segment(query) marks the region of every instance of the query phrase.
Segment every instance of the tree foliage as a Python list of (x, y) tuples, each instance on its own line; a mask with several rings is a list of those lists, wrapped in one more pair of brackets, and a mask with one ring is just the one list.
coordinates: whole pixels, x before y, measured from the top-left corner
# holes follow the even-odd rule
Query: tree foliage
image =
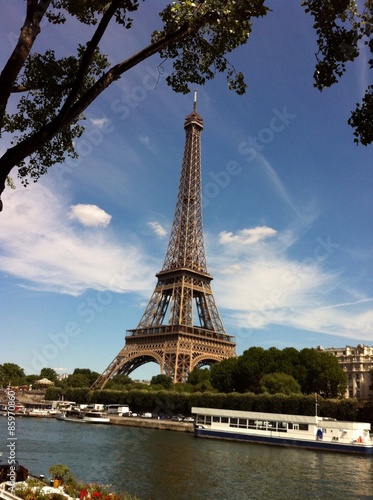
[(173, 382), (171, 377), (164, 374), (158, 374), (160, 375), (153, 376), (150, 383), (152, 385), (159, 385), (165, 389), (169, 389), (173, 386)]
[[(265, 15), (268, 9), (264, 5), (264, 0), (240, 1), (207, 0), (195, 3), (188, 0), (182, 0), (166, 6), (160, 15), (164, 23), (163, 29), (154, 33), (148, 46), (122, 62), (110, 67), (107, 58), (100, 53), (99, 45), (111, 22), (116, 22), (126, 29), (132, 28), (132, 13), (139, 8), (139, 0), (113, 0), (108, 2), (77, 0), (28, 0), (25, 20), (18, 42), (0, 77), (0, 129), (13, 135), (12, 144), (0, 160), (0, 191), (4, 188), (5, 181), (13, 167), (18, 166), (18, 175), (26, 185), (30, 179), (37, 180), (51, 165), (63, 161), (65, 155), (75, 158), (74, 139), (82, 134), (83, 129), (79, 122), (85, 109), (109, 86), (130, 69), (156, 53), (173, 60), (174, 71), (168, 78), (168, 83), (174, 90), (185, 93), (189, 91), (188, 83), (203, 83), (214, 76), (216, 72), (227, 72), (230, 87), (240, 93), (244, 91), (243, 76), (229, 65), (224, 55), (247, 41), (251, 28), (251, 18)], [(44, 54), (32, 53), (33, 44), (40, 33), (43, 18), (54, 24), (67, 23), (68, 15), (81, 23), (96, 26), (93, 36), (84, 46), (79, 46), (75, 55), (57, 59), (52, 48)], [(24, 93), (18, 103), (18, 110), (14, 114), (6, 112), (11, 96), (17, 93)]]
[[(369, 69), (373, 70), (373, 4), (372, 0), (366, 0), (363, 6), (363, 10), (359, 13), (355, 0), (306, 0), (301, 3), (305, 6), (305, 11), (314, 17), (314, 27), (318, 37), (317, 41), (318, 51), (316, 55), (317, 61), (314, 76), (314, 84), (320, 91), (339, 81), (346, 71), (348, 62), (352, 62), (357, 58), (364, 47), (368, 48), (370, 55), (368, 62)], [(349, 120), (349, 124), (354, 128), (355, 142), (367, 145), (373, 141), (373, 85), (368, 85), (361, 103), (358, 103)]]
[(222, 392), (229, 392), (233, 391), (258, 393), (265, 392), (272, 394), (279, 392), (286, 394), (299, 393), (308, 394), (317, 393), (326, 398), (336, 397), (344, 394), (347, 384), (346, 375), (340, 367), (337, 360), (332, 354), (308, 348), (298, 351), (293, 348), (287, 348), (282, 351), (273, 347), (267, 350), (260, 347), (251, 347), (238, 357), (225, 360), (212, 366), (211, 371), (211, 382), (214, 388)]
[(56, 382), (57, 380), (57, 372), (52, 368), (44, 367), (46, 368), (42, 368), (40, 374), (40, 379), (45, 378), (53, 382)]
[(261, 392), (265, 393), (266, 392), (270, 394), (285, 394), (289, 395), (294, 394), (301, 393), (301, 389), (299, 383), (295, 379), (295, 378), (288, 374), (279, 372), (274, 372), (262, 376), (259, 383), (260, 388)]
[(26, 378), (24, 371), (20, 366), (14, 363), (5, 363), (0, 366), (0, 386), (5, 387), (9, 385), (13, 386), (17, 386), (25, 384)]
[[(181, 0), (167, 4), (160, 15), (164, 27), (150, 35), (150, 44), (118, 64), (110, 65), (109, 58), (102, 54), (99, 47), (104, 36), (115, 22), (124, 30), (134, 27), (134, 14), (146, 0), (114, 0), (103, 2), (99, 0), (27, 0), (25, 16), (18, 40), (0, 74), (0, 129), (2, 137), (11, 144), (0, 159), (0, 195), (13, 168), (17, 168), (17, 174), (24, 185), (46, 173), (50, 166), (64, 161), (66, 157), (78, 157), (73, 143), (83, 132), (83, 113), (96, 98), (113, 83), (132, 68), (155, 54), (172, 64), (173, 69), (166, 82), (177, 92), (188, 93), (192, 84), (202, 85), (219, 73), (226, 73), (228, 87), (240, 94), (245, 93), (246, 85), (243, 74), (230, 63), (227, 56), (238, 47), (246, 43), (251, 32), (253, 20), (266, 15), (270, 10), (265, 4), (265, 0)], [(353, 1), (310, 0), (302, 2), (306, 11), (314, 17), (318, 48), (314, 85), (321, 90), (337, 82), (346, 70), (346, 62), (355, 60), (364, 44), (373, 53), (372, 30), (373, 9), (371, 0), (366, 0), (363, 12), (359, 13)], [(44, 29), (45, 21), (71, 30), (71, 23), (77, 30), (80, 24), (93, 28), (91, 39), (77, 47), (75, 53), (58, 58), (52, 46), (43, 53), (34, 52), (34, 45)], [(366, 145), (373, 141), (372, 118), (372, 85), (349, 119), (355, 130), (356, 141)], [(372, 69), (373, 63), (371, 58), (368, 63)]]
[(132, 382), (132, 380), (129, 376), (121, 374), (118, 374), (111, 379), (106, 386), (107, 389), (120, 390), (124, 387), (126, 386), (130, 386)]
[(235, 385), (236, 379), (235, 374), (237, 371), (236, 369), (238, 361), (238, 358), (230, 358), (214, 364), (211, 368), (211, 383), (214, 388), (221, 392), (227, 393), (235, 390)]
[(210, 381), (210, 375), (211, 377), (210, 369), (208, 368), (203, 368), (195, 367), (188, 375), (187, 381), (189, 384), (196, 385), (200, 384), (205, 381)]
[(67, 379), (65, 379), (65, 385), (68, 387), (91, 387), (94, 382), (98, 378), (100, 374), (96, 372), (86, 368), (75, 368), (73, 374), (69, 375)]

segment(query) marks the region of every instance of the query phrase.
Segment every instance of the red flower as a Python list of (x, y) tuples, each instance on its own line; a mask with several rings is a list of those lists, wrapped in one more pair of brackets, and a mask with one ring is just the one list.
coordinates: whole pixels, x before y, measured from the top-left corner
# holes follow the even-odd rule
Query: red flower
[(83, 489), (80, 491), (80, 495), (79, 497), (81, 500), (88, 496), (88, 491)]
[(101, 493), (96, 491), (96, 492), (93, 493), (93, 498), (102, 498), (102, 494)]

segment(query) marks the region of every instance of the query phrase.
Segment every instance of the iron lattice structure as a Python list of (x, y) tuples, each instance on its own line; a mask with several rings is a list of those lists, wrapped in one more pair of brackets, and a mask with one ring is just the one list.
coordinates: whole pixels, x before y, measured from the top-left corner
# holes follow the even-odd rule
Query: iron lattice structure
[(95, 383), (93, 387), (103, 388), (112, 377), (118, 374), (128, 375), (137, 368), (151, 361), (159, 363), (161, 373), (172, 377), (174, 382), (185, 382), (188, 373), (195, 368), (211, 364), (236, 355), (234, 338), (226, 333), (215, 302), (211, 287), (212, 276), (207, 272), (202, 216), (201, 163), (201, 132), (203, 128), (203, 119), (196, 111), (196, 97), (193, 112), (186, 117), (184, 125), (186, 136), (181, 175), (174, 218), (167, 250), (162, 270), (156, 276), (158, 280), (154, 292), (136, 329), (127, 331), (124, 347)]

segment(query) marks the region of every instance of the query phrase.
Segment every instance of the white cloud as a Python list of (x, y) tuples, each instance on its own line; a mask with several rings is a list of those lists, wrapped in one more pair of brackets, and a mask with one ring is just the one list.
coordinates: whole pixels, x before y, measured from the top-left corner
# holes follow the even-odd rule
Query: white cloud
[[(314, 246), (300, 258), (297, 248), (299, 234), (303, 234), (303, 227), (278, 231), (265, 226), (243, 229), (235, 234), (225, 231), (220, 234), (220, 245), (211, 246), (211, 235), (207, 235), (208, 248), (207, 257), (214, 279), (213, 286), (219, 308), (224, 309), (224, 321), (236, 327), (254, 330), (268, 329), (273, 325), (304, 331), (330, 334), (351, 339), (372, 341), (373, 314), (371, 297), (346, 286), (346, 279), (342, 272), (330, 271), (335, 266), (334, 253), (340, 250), (330, 246), (330, 253), (323, 247), (324, 253), (314, 252)], [(78, 204), (72, 212), (69, 201), (41, 181), (27, 189), (19, 188), (15, 191), (6, 190), (5, 207), (0, 219), (0, 269), (3, 273), (16, 278), (20, 284), (32, 289), (77, 295), (89, 289), (119, 292), (145, 292), (148, 299), (155, 269), (151, 255), (145, 255), (134, 234), (129, 234), (126, 243), (116, 241), (111, 231), (101, 230), (100, 225), (109, 223), (110, 215), (95, 206), (89, 206), (83, 216)], [(147, 224), (159, 236), (166, 237), (166, 231), (158, 221), (152, 221)], [(75, 220), (84, 221), (85, 227), (75, 224)], [(89, 223), (84, 218), (89, 213)]]
[[(143, 291), (147, 283), (151, 283), (154, 270), (149, 264), (149, 259), (138, 244), (120, 242), (115, 240), (110, 233), (99, 231), (95, 226), (82, 228), (73, 224), (68, 214), (69, 203), (40, 181), (27, 189), (19, 188), (15, 191), (7, 190), (5, 207), (0, 220), (0, 271), (17, 278), (25, 287), (41, 290), (77, 295), (89, 289), (102, 290), (110, 290), (116, 292)], [(93, 220), (102, 222), (109, 217), (105, 212), (96, 207), (87, 211), (96, 215)]]
[(150, 144), (150, 138), (147, 136), (140, 136), (139, 139), (142, 144), (148, 147)]
[(146, 224), (156, 233), (154, 234), (156, 234), (161, 237), (165, 237), (168, 234), (166, 230), (159, 222), (155, 221), (151, 221)]
[(231, 232), (222, 231), (219, 235), (219, 242), (222, 244), (231, 244), (252, 245), (257, 243), (262, 240), (275, 235), (277, 231), (273, 229), (266, 226), (262, 226), (249, 229), (242, 229), (235, 235)]
[(100, 128), (104, 128), (107, 124), (109, 120), (106, 118), (100, 118), (96, 119), (90, 119), (91, 124), (96, 127), (102, 129)]
[(77, 220), (85, 226), (92, 227), (104, 227), (108, 225), (112, 217), (103, 210), (96, 206), (97, 205), (83, 204), (72, 205), (68, 216), (70, 219)]
[(298, 240), (297, 234), (289, 230), (277, 232), (266, 227), (240, 230), (236, 235), (226, 232), (220, 233), (220, 246), (212, 248), (214, 254), (208, 253), (208, 259), (213, 265), (211, 271), (214, 277), (214, 290), (218, 297), (218, 305), (225, 308), (225, 316), (234, 327), (256, 330), (267, 329), (274, 325), (301, 330), (329, 334), (349, 338), (372, 340), (373, 310), (371, 306), (371, 298), (361, 294), (359, 300), (355, 300), (356, 290), (347, 288), (342, 272), (330, 271), (328, 264), (333, 262), (333, 252), (316, 253), (312, 251), (306, 258), (294, 257), (294, 247)]

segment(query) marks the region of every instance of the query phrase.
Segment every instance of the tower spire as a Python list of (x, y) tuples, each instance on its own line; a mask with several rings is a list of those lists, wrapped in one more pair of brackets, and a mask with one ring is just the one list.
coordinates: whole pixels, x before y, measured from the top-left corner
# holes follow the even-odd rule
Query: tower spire
[(155, 361), (160, 365), (161, 373), (171, 376), (174, 382), (185, 382), (188, 373), (196, 367), (208, 365), (236, 355), (234, 338), (226, 333), (215, 302), (211, 287), (212, 276), (207, 272), (202, 217), (201, 155), (201, 133), (203, 129), (203, 120), (196, 110), (197, 93), (194, 92), (193, 112), (185, 118), (184, 127), (186, 135), (181, 173), (174, 217), (164, 263), (161, 271), (156, 274), (158, 280), (154, 291), (136, 329), (127, 331), (126, 344), (119, 354), (95, 383), (94, 387), (104, 387), (110, 378), (119, 373), (128, 374), (138, 367), (150, 361)]

